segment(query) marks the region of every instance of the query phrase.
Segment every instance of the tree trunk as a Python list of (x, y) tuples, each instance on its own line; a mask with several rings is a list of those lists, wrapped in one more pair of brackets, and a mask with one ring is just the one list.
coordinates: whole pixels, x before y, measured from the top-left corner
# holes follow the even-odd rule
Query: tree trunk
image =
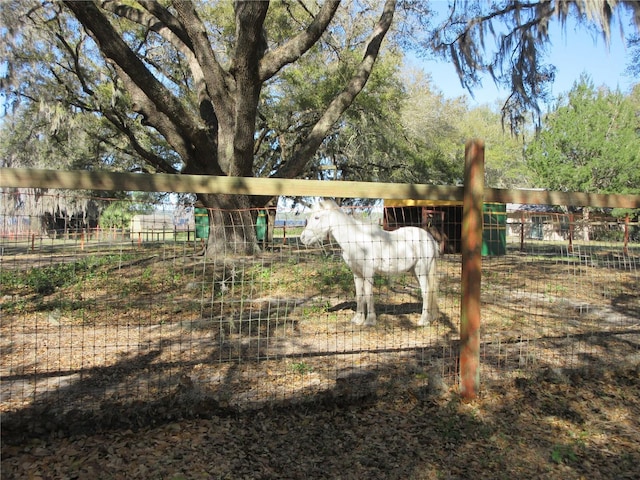
[(255, 230), (256, 212), (251, 209), (249, 197), (245, 195), (202, 194), (197, 197), (209, 211), (209, 234), (205, 254), (209, 257), (231, 254), (252, 255), (260, 252)]

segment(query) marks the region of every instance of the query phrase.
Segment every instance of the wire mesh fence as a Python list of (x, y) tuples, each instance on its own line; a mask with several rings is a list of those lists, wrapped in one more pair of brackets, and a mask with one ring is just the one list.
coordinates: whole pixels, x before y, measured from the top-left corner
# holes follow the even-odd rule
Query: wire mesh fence
[(483, 339), (485, 372), (495, 367), (497, 375), (528, 368), (549, 368), (553, 369), (592, 368), (621, 363), (637, 363), (639, 359), (640, 293), (640, 264), (637, 223), (591, 214), (585, 209), (584, 215), (522, 211), (509, 214), (506, 229), (507, 237), (510, 241), (507, 255), (487, 258), (483, 266)]
[[(263, 251), (249, 257), (223, 250), (200, 254), (205, 241), (195, 208), (167, 200), (120, 226), (102, 227), (99, 221), (54, 212), (44, 221), (42, 212), (27, 214), (18, 207), (3, 212), (0, 235), (2, 415), (25, 415), (30, 412), (123, 412), (113, 406), (138, 404), (171, 405), (241, 409), (270, 404), (367, 397), (385, 389), (413, 395), (456, 382), (460, 313), (460, 256), (444, 246), (437, 262), (439, 316), (426, 327), (417, 326), (422, 307), (419, 285), (410, 273), (376, 277), (375, 290), (378, 318), (376, 326), (357, 326), (351, 322), (356, 306), (353, 276), (334, 241), (307, 248), (298, 241), (306, 217), (281, 205), (267, 223), (259, 210), (252, 215), (262, 240)], [(483, 259), (481, 381), (489, 381), (533, 369), (598, 367), (637, 360), (640, 353), (640, 249), (634, 223), (522, 211), (507, 214), (505, 209), (485, 215), (486, 255)], [(461, 216), (431, 209), (422, 218), (427, 227), (459, 222)], [(386, 225), (382, 206), (349, 211), (352, 216), (377, 225)], [(449, 224), (441, 240), (455, 244), (457, 227)], [(5, 195), (1, 200), (6, 207), (15, 200)], [(111, 202), (100, 198), (100, 210)]]

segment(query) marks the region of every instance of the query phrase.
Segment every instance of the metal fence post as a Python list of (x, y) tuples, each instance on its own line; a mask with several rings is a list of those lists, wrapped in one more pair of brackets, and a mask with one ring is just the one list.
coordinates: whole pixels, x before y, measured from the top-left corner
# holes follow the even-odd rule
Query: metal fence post
[(464, 192), (461, 247), (462, 257), (462, 265), (460, 347), (460, 392), (464, 399), (473, 399), (477, 394), (479, 383), (480, 313), (481, 275), (482, 261), (481, 254), (482, 246), (484, 179), (484, 143), (477, 139), (466, 142), (465, 151)]
[(629, 232), (630, 217), (629, 213), (626, 213), (624, 223), (624, 242), (623, 251), (624, 255), (629, 255), (629, 253), (628, 246), (630, 237)]

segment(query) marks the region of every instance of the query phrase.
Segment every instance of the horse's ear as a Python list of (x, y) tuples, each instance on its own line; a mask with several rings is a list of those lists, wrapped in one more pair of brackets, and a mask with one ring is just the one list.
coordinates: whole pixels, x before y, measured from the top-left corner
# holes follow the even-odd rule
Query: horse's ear
[(320, 202), (320, 208), (326, 210), (340, 209), (339, 208), (339, 207), (335, 201), (329, 199), (325, 199)]

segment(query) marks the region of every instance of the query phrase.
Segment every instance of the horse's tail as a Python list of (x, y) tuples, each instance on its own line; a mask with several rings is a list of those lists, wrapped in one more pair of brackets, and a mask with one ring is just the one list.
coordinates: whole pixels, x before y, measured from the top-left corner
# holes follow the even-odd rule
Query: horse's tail
[(423, 257), (434, 257), (434, 259), (439, 257), (441, 253), (444, 253), (440, 243), (430, 231), (423, 230), (426, 235), (426, 241), (422, 238), (422, 245), (423, 251), (422, 253)]
[(432, 237), (438, 246), (438, 252), (440, 255), (444, 254), (446, 249), (447, 249), (448, 237), (444, 231), (433, 226), (429, 226), (426, 230), (428, 234)]

